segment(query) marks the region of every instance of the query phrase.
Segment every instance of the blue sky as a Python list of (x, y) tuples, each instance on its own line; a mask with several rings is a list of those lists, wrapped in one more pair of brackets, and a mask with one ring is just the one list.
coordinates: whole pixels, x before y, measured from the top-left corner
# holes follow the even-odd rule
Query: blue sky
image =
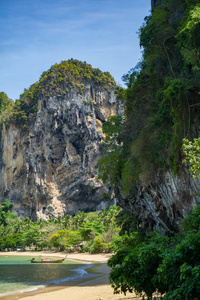
[(122, 84), (121, 77), (137, 64), (141, 56), (141, 50), (139, 47), (139, 40), (137, 32), (143, 23), (144, 17), (150, 14), (150, 0), (55, 0), (0, 0), (0, 92), (4, 91), (13, 100), (18, 99), (20, 94), (33, 83), (38, 81), (42, 72), (47, 70), (56, 63), (72, 58), (84, 61), (103, 71), (109, 71), (118, 84)]

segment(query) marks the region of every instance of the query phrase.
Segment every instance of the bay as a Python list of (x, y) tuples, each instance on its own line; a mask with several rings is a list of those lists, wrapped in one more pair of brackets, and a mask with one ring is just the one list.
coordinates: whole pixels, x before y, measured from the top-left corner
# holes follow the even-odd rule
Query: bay
[(53, 284), (57, 284), (75, 279), (87, 274), (88, 265), (78, 262), (66, 260), (61, 264), (32, 264), (30, 261), (32, 257), (22, 256), (8, 256), (0, 256), (0, 297), (13, 293), (18, 292), (34, 291), (35, 290), (42, 287)]

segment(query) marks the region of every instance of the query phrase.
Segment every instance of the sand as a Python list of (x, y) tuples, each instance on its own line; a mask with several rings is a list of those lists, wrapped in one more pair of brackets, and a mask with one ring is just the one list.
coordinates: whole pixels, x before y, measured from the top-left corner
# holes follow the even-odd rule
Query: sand
[[(81, 261), (89, 264), (96, 263), (94, 268), (90, 270), (88, 274), (81, 279), (75, 280), (72, 282), (66, 282), (59, 286), (55, 286), (47, 287), (43, 289), (32, 292), (26, 293), (19, 295), (16, 294), (9, 298), (9, 300), (13, 300), (23, 298), (22, 300), (56, 300), (54, 299), (63, 300), (119, 300), (124, 299), (128, 300), (137, 299), (143, 299), (132, 294), (128, 292), (126, 296), (122, 294), (113, 295), (113, 290), (109, 284), (109, 280), (108, 278), (110, 270), (106, 263), (111, 254), (99, 254), (77, 253), (73, 254), (68, 254), (68, 259), (72, 260)], [(50, 253), (42, 252), (38, 253), (30, 252), (0, 252), (0, 255), (25, 255), (33, 257), (40, 256), (48, 256), (63, 257), (66, 255), (63, 253)], [(1, 296), (0, 299), (5, 300), (1, 298)]]

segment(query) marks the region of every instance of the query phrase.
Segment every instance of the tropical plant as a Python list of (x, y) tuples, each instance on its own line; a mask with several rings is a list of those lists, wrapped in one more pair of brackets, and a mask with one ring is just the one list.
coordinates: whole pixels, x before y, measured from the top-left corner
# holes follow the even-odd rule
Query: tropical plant
[(115, 293), (119, 293), (133, 292), (140, 295), (144, 293), (151, 300), (155, 292), (163, 295), (163, 299), (171, 300), (178, 299), (186, 299), (191, 300), (200, 295), (200, 260), (199, 256), (200, 238), (200, 206), (195, 207), (184, 221), (183, 226), (180, 232), (171, 237), (162, 236), (163, 234), (155, 231), (144, 238), (134, 240), (132, 235), (127, 236), (128, 244), (120, 250), (118, 249), (117, 253), (109, 259), (108, 266), (112, 268), (110, 275), (110, 281)]
[(185, 164), (189, 165), (189, 170), (193, 177), (200, 177), (200, 138), (194, 138), (193, 142), (188, 140), (189, 139), (183, 139), (183, 147), (182, 147), (185, 157), (183, 161)]
[(138, 185), (148, 184), (154, 180), (158, 173), (161, 174), (167, 170), (172, 169), (176, 175), (182, 169), (182, 141), (183, 137), (191, 138), (199, 135), (194, 124), (198, 123), (199, 109), (200, 69), (199, 62), (199, 29), (200, 24), (199, 13), (199, 1), (167, 0), (155, 8), (150, 16), (145, 18), (145, 22), (139, 31), (140, 39), (140, 45), (143, 50), (143, 57), (140, 63), (123, 77), (127, 88), (120, 93), (124, 100), (125, 113), (123, 117), (113, 116), (104, 125), (103, 129), (106, 136), (104, 143), (105, 157), (100, 160), (99, 164), (100, 178), (105, 181), (109, 181), (115, 189), (116, 194), (120, 194), (125, 200), (137, 196)]
[(22, 220), (19, 219), (16, 214), (11, 213), (12, 205), (10, 201), (4, 200), (0, 206), (0, 250), (4, 250), (6, 248), (14, 249), (19, 246), (24, 249), (27, 247), (35, 247), (39, 250), (46, 249), (52, 249), (67, 250), (71, 251), (76, 250), (80, 251), (83, 244), (90, 252), (107, 251), (109, 243), (117, 236), (120, 229), (116, 227), (116, 217), (120, 209), (113, 206), (108, 209), (108, 211), (91, 212), (87, 213), (80, 211), (73, 217), (69, 215), (55, 219), (47, 220), (40, 219), (34, 222), (28, 217)]

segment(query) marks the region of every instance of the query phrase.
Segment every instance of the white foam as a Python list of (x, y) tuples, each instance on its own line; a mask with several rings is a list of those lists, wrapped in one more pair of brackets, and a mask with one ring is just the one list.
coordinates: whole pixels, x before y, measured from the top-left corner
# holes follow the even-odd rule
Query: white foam
[(26, 288), (21, 288), (21, 289), (10, 292), (0, 293), (0, 297), (5, 296), (3, 297), (19, 293), (22, 294), (28, 292), (36, 291), (37, 290), (53, 284), (57, 284), (73, 280), (74, 279), (81, 277), (88, 274), (86, 270), (82, 268), (77, 268), (79, 269), (72, 270), (76, 272), (76, 275), (72, 277), (69, 277), (57, 280), (50, 281), (45, 284), (41, 285), (33, 286)]
[(76, 275), (72, 277), (69, 277), (57, 280), (50, 281), (45, 285), (57, 284), (55, 283), (60, 283), (72, 280), (83, 276), (88, 274), (86, 270), (84, 269), (79, 268), (79, 269), (72, 270), (75, 271), (78, 273), (78, 276)]
[(37, 285), (39, 286), (34, 286), (27, 288), (16, 290), (11, 292), (7, 292), (0, 294), (0, 297), (5, 296), (3, 297), (7, 296), (20, 293), (21, 294), (28, 292), (36, 291), (37, 290), (41, 288), (43, 288), (46, 286), (42, 285)]
[(34, 286), (26, 289), (20, 290), (19, 289), (18, 293), (23, 293), (30, 292), (40, 289), (38, 288), (43, 288), (46, 286), (44, 285), (40, 285), (38, 286)]

